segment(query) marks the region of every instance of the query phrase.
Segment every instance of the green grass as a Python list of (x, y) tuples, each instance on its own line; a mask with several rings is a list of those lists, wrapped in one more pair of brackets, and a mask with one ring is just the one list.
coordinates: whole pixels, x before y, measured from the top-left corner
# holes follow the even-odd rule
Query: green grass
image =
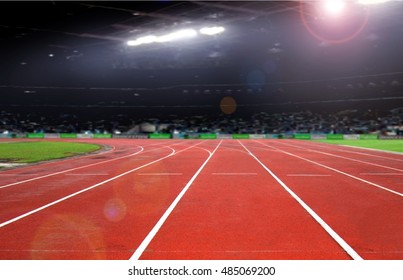
[(383, 150), (403, 153), (403, 140), (320, 140), (320, 142), (323, 142), (333, 144), (344, 145), (360, 147), (367, 148)]
[(93, 144), (63, 142), (51, 142), (42, 141), (38, 142), (29, 142), (7, 143), (0, 143), (0, 162), (19, 163), (34, 163), (47, 160), (58, 159), (92, 152), (100, 149), (100, 146)]

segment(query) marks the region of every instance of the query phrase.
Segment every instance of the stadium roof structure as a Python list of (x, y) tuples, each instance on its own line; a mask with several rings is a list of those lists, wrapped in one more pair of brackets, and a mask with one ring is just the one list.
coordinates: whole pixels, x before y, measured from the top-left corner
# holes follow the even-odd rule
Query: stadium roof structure
[[(33, 85), (66, 84), (79, 86), (74, 80), (80, 77), (90, 77), (94, 82), (92, 86), (104, 85), (106, 76), (111, 77), (108, 71), (135, 70), (182, 70), (198, 68), (213, 69), (229, 69), (239, 76), (245, 68), (251, 82), (273, 82), (284, 83), (372, 75), (402, 71), (399, 57), (403, 48), (402, 22), (403, 3), (399, 0), (370, 6), (356, 1), (346, 1), (346, 14), (331, 18), (317, 3), (324, 1), (93, 1), (48, 1), (8, 2), (0, 1), (0, 41), (2, 48), (0, 55), (1, 65), (0, 85)], [(223, 28), (219, 34), (197, 34), (196, 38), (171, 42), (162, 36), (186, 29), (199, 31), (203, 28)], [(160, 38), (160, 42), (153, 44), (128, 44), (129, 40), (139, 40)], [(212, 76), (208, 83), (217, 82)], [(126, 86), (137, 86), (128, 82)]]
[[(6, 48), (1, 55), (9, 57), (11, 52), (20, 54), (20, 62), (28, 64), (30, 56), (35, 52), (40, 53), (45, 57), (55, 60), (59, 58), (66, 59), (78, 59), (83, 56), (100, 55), (97, 60), (104, 60), (115, 61), (119, 55), (126, 54), (133, 56), (154, 51), (177, 53), (184, 49), (196, 51), (200, 62), (205, 59), (213, 59), (218, 60), (228, 53), (230, 46), (234, 49), (239, 48), (246, 37), (253, 35), (257, 37), (267, 36), (271, 31), (274, 18), (278, 15), (288, 13), (297, 14), (298, 2), (234, 2), (160, 1), (129, 1), (117, 2), (113, 1), (89, 2), (64, 1), (18, 2), (1, 2), (1, 9), (0, 31), (2, 44)], [(221, 40), (213, 36), (209, 39), (184, 42), (177, 44), (162, 44), (133, 49), (126, 45), (127, 41), (153, 34), (161, 34), (187, 28), (196, 28), (211, 27), (217, 25), (226, 25), (229, 33)], [(273, 38), (271, 45), (276, 52), (275, 44), (277, 40)]]

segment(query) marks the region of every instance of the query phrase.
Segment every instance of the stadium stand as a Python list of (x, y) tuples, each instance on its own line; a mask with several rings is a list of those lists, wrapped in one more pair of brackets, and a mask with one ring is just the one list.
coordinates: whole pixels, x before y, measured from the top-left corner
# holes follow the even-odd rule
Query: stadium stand
[(42, 113), (19, 113), (15, 114), (5, 111), (0, 111), (0, 134), (6, 134), (30, 132), (41, 133), (111, 133), (116, 134), (127, 133), (131, 134), (156, 132), (163, 133), (220, 133), (224, 134), (241, 133), (255, 134), (276, 133), (288, 134), (299, 133), (361, 134), (376, 133), (384, 135), (403, 135), (403, 108), (395, 108), (381, 115), (377, 111), (367, 110), (345, 110), (330, 114), (307, 111), (284, 113), (272, 113), (262, 112), (253, 114), (249, 117), (228, 116), (223, 114), (216, 116), (205, 115), (181, 117), (172, 115), (161, 118), (133, 118), (124, 114), (108, 116), (102, 119), (85, 120), (78, 115), (63, 113), (56, 116)]

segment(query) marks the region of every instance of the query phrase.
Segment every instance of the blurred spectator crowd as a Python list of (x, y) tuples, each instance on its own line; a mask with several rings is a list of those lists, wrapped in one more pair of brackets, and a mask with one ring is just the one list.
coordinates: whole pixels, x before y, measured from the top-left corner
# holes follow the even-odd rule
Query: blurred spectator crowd
[(32, 114), (12, 113), (5, 111), (0, 111), (0, 134), (6, 135), (31, 132), (56, 133), (102, 133), (125, 134), (154, 133), (220, 133), (224, 134), (239, 133), (259, 134), (274, 133), (327, 133), (356, 134), (377, 133), (385, 135), (403, 135), (403, 108), (395, 108), (383, 114), (370, 110), (346, 110), (334, 113), (320, 113), (309, 111), (304, 111), (289, 113), (276, 113), (262, 112), (254, 114), (249, 117), (238, 117), (234, 115), (218, 115), (178, 116), (172, 115), (154, 118), (135, 118), (122, 114), (103, 119), (89, 120), (76, 115), (66, 114), (60, 114), (56, 116), (46, 116), (39, 113)]

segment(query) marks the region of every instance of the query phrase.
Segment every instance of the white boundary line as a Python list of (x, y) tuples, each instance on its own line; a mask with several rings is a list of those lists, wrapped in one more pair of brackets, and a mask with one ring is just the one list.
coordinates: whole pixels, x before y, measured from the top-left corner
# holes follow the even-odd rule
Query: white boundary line
[(403, 197), (403, 194), (374, 183), (355, 176), (344, 172), (334, 168), (327, 166), (311, 160), (301, 157), (272, 146), (270, 146), (266, 144), (260, 143), (262, 145), (266, 146), (270, 148), (274, 148), (283, 153), (300, 159), (311, 163), (322, 167), (333, 171), (344, 175), (349, 177), (360, 181), (392, 193), (400, 196)]
[(172, 151), (169, 155), (163, 157), (143, 165), (130, 170), (113, 177), (91, 186), (76, 192), (52, 202), (37, 208), (26, 213), (9, 220), (2, 223), (0, 223), (0, 228), (19, 220), (52, 206), (73, 197), (90, 190), (102, 185), (131, 173), (145, 167), (153, 164), (160, 161), (179, 153), (194, 147), (200, 144), (201, 142), (197, 144), (189, 147), (178, 152), (177, 152), (173, 149), (169, 147)]
[(290, 195), (306, 210), (333, 239), (355, 260), (364, 260), (345, 240), (341, 237), (311, 208), (299, 197), (282, 181), (265, 165), (249, 150), (238, 140), (238, 141), (251, 156), (271, 175)]
[(162, 216), (145, 238), (137, 249), (131, 257), (130, 260), (139, 260), (139, 259), (152, 240), (156, 235), (167, 219), (182, 198), (188, 190), (194, 181), (214, 154), (217, 150), (223, 140), (222, 139), (212, 152), (208, 151), (210, 155), (206, 160), (200, 167), (189, 181), (182, 190)]
[[(80, 143), (89, 144), (107, 147), (111, 148), (108, 150), (98, 152), (96, 151), (89, 154), (79, 155), (69, 157), (60, 159), (57, 160), (60, 162), (67, 162), (79, 159), (94, 157), (98, 157), (112, 152), (116, 151), (116, 147), (113, 145), (95, 143), (87, 142), (82, 142), (80, 141), (75, 143)], [(46, 161), (34, 164), (25, 164), (27, 169), (32, 167), (32, 168), (36, 167), (40, 165), (41, 167), (54, 164), (56, 162), (53, 160), (48, 160)], [(19, 143), (17, 142), (8, 142), (11, 143)], [(135, 147), (139, 147), (141, 146), (137, 146)]]

